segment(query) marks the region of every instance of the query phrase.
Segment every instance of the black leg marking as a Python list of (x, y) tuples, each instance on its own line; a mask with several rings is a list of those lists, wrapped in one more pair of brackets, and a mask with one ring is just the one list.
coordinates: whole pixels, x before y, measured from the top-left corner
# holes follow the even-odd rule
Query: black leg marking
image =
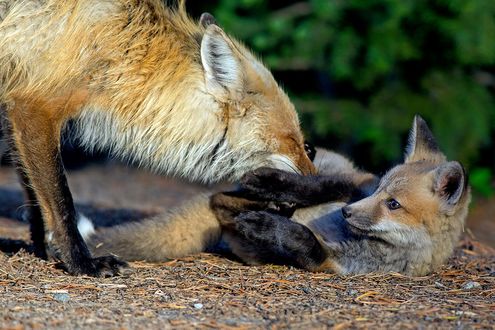
[(54, 224), (54, 229), (55, 241), (65, 264), (63, 268), (73, 274), (86, 274), (92, 276), (110, 276), (119, 274), (123, 268), (127, 267), (127, 263), (119, 260), (113, 256), (105, 256), (96, 258), (92, 258), (88, 249), (77, 228), (77, 219), (72, 197), (69, 189), (60, 154), (58, 151), (55, 156), (56, 162), (57, 186), (60, 194), (57, 199), (56, 208), (57, 215), (61, 218), (54, 220), (60, 222)]
[(45, 230), (41, 212), (35, 193), (31, 187), (31, 185), (27, 176), (22, 168), (22, 165), (18, 164), (18, 171), (25, 194), (25, 201), (26, 205), (21, 214), (23, 221), (28, 221), (30, 225), (30, 233), (33, 246), (33, 253), (38, 257), (46, 260), (48, 258), (46, 249), (45, 238)]

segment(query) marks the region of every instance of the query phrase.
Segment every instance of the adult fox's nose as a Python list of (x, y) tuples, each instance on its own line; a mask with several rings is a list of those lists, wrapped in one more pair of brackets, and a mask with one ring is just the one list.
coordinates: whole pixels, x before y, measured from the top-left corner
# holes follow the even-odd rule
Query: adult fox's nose
[(351, 208), (348, 206), (346, 206), (341, 209), (343, 217), (347, 219), (347, 218), (351, 217), (352, 213), (351, 212)]

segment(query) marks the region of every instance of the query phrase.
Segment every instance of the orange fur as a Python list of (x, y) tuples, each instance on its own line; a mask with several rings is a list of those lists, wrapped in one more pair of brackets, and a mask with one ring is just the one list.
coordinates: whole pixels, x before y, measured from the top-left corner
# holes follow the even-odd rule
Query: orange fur
[(172, 174), (203, 182), (236, 179), (249, 170), (263, 166), (283, 168), (305, 174), (314, 173), (314, 167), (304, 151), (304, 143), (295, 109), (263, 64), (243, 45), (229, 36), (211, 19), (200, 24), (189, 18), (181, 1), (175, 8), (166, 7), (161, 0), (24, 0), (0, 0), (0, 100), (9, 120), (25, 187), (29, 196), (36, 197), (48, 228), (54, 232), (56, 243), (60, 245), (61, 257), (71, 272), (101, 275), (107, 267), (113, 274), (120, 263), (110, 258), (91, 259), (86, 247), (75, 227), (75, 212), (59, 155), (60, 133), (69, 119), (76, 121), (73, 137), (89, 150), (104, 149), (116, 155), (165, 174)]
[[(270, 164), (269, 155), (283, 155), (293, 169), (302, 173), (313, 173), (314, 168), (304, 152), (299, 122), (293, 106), (268, 71), (242, 44), (228, 36), (217, 26), (203, 27), (189, 18), (182, 7), (177, 9), (166, 8), (159, 0), (134, 1), (122, 0), (45, 1), (32, 0), (21, 6), (10, 0), (0, 1), (7, 6), (0, 27), (0, 43), (5, 46), (0, 51), (0, 64), (6, 69), (1, 72), (0, 97), (7, 107), (18, 99), (31, 100), (40, 95), (58, 111), (57, 102), (70, 102), (62, 99), (83, 89), (87, 95), (83, 102), (59, 114), (63, 121), (73, 118), (78, 119), (78, 131), (74, 135), (90, 149), (109, 149), (116, 154), (165, 173), (175, 174), (207, 181), (238, 177), (249, 168)], [(233, 71), (238, 80), (223, 88), (211, 88), (205, 73), (205, 59), (201, 56), (203, 35), (208, 35), (214, 43), (225, 42), (236, 65)], [(204, 153), (210, 152), (221, 139), (225, 129), (227, 132), (223, 158), (241, 158), (249, 156), (244, 165), (236, 164), (236, 168), (224, 171), (226, 160), (211, 167), (211, 173), (199, 173), (193, 169), (207, 165), (199, 164), (170, 166), (187, 158), (197, 159)], [(183, 153), (192, 143), (199, 147), (188, 157)]]

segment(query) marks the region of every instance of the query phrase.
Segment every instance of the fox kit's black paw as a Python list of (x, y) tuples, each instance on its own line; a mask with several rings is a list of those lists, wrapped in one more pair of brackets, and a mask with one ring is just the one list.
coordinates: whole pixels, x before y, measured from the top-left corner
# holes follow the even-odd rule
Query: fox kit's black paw
[(63, 263), (60, 263), (56, 266), (68, 272), (72, 275), (86, 275), (94, 277), (110, 277), (124, 274), (128, 272), (128, 264), (124, 262), (113, 256), (103, 256), (101, 257), (97, 257), (89, 260), (89, 262), (81, 262), (76, 265), (70, 266)]
[(270, 168), (261, 168), (244, 175), (241, 179), (240, 186), (246, 196), (255, 199), (279, 202), (295, 203), (299, 207), (305, 207), (333, 201), (350, 201), (355, 194), (361, 195), (359, 190), (348, 176), (344, 175), (318, 176), (305, 176)]
[(299, 175), (276, 169), (266, 167), (262, 167), (248, 173), (243, 176), (240, 181), (241, 186), (251, 190), (268, 191), (267, 186), (276, 186), (273, 188), (284, 188), (284, 186), (290, 186), (296, 182), (299, 176)]
[(300, 186), (303, 186), (302, 181), (302, 176), (280, 170), (269, 168), (260, 168), (246, 174), (241, 178), (240, 183), (241, 188), (252, 198), (257, 198), (261, 200), (267, 200), (277, 202), (286, 202), (293, 203), (297, 202), (292, 196), (288, 196), (292, 190), (296, 189)]
[(236, 217), (234, 221), (230, 223), (224, 228), (228, 234), (226, 237), (228, 244), (230, 239), (237, 241), (233, 246), (233, 252), (244, 261), (251, 264), (260, 264), (268, 263), (290, 265), (300, 268), (313, 269), (323, 263), (327, 256), (325, 252), (315, 236), (308, 228), (285, 217), (261, 211), (262, 212), (246, 212)]
[(295, 203), (283, 202), (269, 202), (267, 207), (266, 210), (267, 212), (277, 214), (286, 217), (292, 217), (296, 209), (297, 208)]

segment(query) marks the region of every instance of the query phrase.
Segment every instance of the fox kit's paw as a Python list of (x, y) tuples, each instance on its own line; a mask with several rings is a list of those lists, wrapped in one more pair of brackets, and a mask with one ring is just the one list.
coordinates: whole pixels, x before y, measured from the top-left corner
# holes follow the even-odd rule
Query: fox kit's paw
[(68, 265), (64, 263), (60, 263), (56, 266), (68, 272), (72, 275), (86, 275), (96, 277), (110, 277), (125, 274), (129, 272), (129, 267), (127, 263), (118, 259), (114, 256), (109, 255), (90, 259), (72, 265)]
[(278, 202), (287, 202), (287, 192), (288, 192), (298, 186), (302, 177), (299, 175), (275, 169), (263, 167), (265, 168), (260, 168), (246, 174), (241, 178), (240, 183), (241, 188), (249, 195), (254, 198), (258, 198), (262, 200), (268, 200)]
[(295, 267), (312, 270), (320, 266), (326, 259), (326, 253), (311, 230), (304, 225), (294, 222), (287, 218), (261, 211), (263, 212), (245, 212), (238, 216), (229, 228), (227, 228), (228, 232), (227, 240), (232, 239), (236, 240), (233, 251), (244, 261), (251, 264), (269, 263), (295, 266)]
[(267, 207), (266, 210), (267, 212), (276, 214), (287, 217), (292, 217), (297, 207), (295, 203), (283, 202), (269, 202)]

